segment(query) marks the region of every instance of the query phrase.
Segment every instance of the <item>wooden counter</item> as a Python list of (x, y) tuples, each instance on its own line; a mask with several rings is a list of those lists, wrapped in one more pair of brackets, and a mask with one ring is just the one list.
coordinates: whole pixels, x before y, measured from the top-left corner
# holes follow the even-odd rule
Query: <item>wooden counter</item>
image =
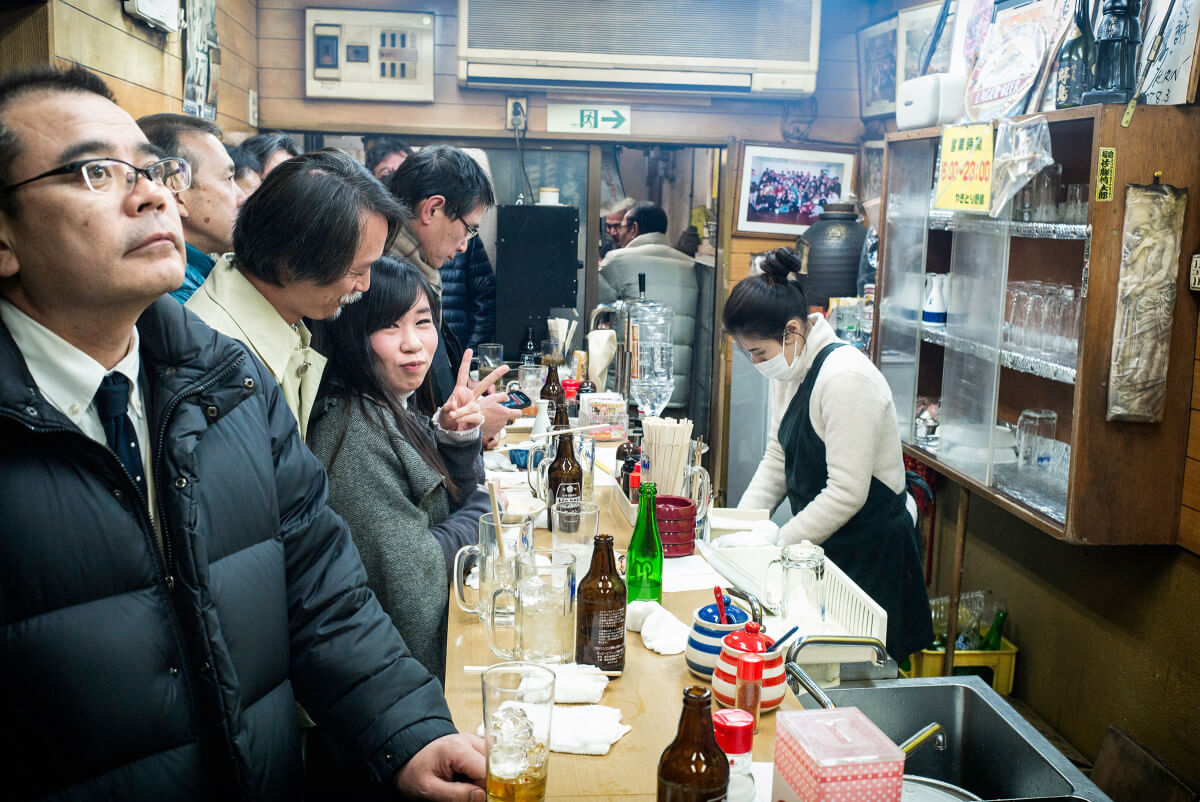
[[(683, 654), (664, 656), (645, 649), (638, 633), (627, 632), (625, 675), (610, 682), (600, 703), (622, 710), (623, 721), (633, 729), (612, 747), (606, 757), (551, 754), (547, 799), (599, 800), (612, 799), (655, 799), (657, 761), (674, 736), (682, 708), (682, 689), (693, 684), (706, 685), (688, 672)], [(475, 732), (482, 721), (482, 696), (480, 676), (463, 674), (463, 665), (488, 665), (499, 662), (486, 645), (484, 630), (476, 617), (462, 612), (452, 600), (448, 628), (446, 694), (457, 727), (464, 732)], [(613, 535), (618, 549), (626, 547), (632, 530), (603, 496), (614, 491), (608, 487), (597, 487), (597, 500), (601, 505), (601, 531)], [(690, 626), (692, 610), (713, 600), (711, 590), (664, 594), (664, 606)], [(764, 715), (755, 739), (754, 760), (772, 761), (774, 742), (774, 712)], [(788, 693), (781, 709), (802, 709), (792, 694)], [(537, 546), (549, 547), (549, 532), (539, 529)]]

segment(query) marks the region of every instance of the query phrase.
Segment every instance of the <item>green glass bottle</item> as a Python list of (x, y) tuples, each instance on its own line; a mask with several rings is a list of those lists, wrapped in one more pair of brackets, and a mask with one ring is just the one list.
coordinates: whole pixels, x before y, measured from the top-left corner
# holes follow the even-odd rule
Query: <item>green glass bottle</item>
[(996, 613), (990, 629), (983, 637), (980, 646), (980, 650), (999, 650), (1003, 647), (1002, 634), (1002, 629), (1006, 619), (1007, 613), (1005, 609), (999, 609)]
[(640, 489), (638, 515), (627, 553), (626, 583), (629, 601), (647, 600), (661, 603), (662, 591), (663, 553), (655, 512), (657, 490), (654, 483), (643, 483)]

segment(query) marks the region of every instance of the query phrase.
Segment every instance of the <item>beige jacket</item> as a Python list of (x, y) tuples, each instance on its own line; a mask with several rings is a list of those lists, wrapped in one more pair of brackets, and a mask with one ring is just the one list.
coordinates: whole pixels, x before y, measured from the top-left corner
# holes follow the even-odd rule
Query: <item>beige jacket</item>
[(311, 335), (304, 323), (289, 325), (262, 294), (230, 262), (230, 254), (226, 254), (217, 263), (204, 283), (187, 301), (186, 306), (216, 331), (241, 341), (270, 371), (282, 389), (286, 403), (296, 417), (302, 439), (306, 438), (309, 419), (326, 362), (324, 357), (310, 347)]
[(442, 291), (441, 277), (438, 269), (427, 264), (415, 233), (406, 221), (398, 230), (386, 252), (388, 256), (410, 262), (422, 272), (440, 298)]

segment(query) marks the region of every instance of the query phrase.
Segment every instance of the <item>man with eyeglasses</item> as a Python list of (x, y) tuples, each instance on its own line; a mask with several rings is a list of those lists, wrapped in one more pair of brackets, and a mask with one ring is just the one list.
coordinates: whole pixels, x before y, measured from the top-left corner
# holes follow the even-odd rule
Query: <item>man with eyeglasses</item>
[(183, 285), (170, 294), (179, 302), (184, 304), (205, 280), (219, 257), (232, 250), (233, 229), (238, 210), (246, 199), (246, 194), (236, 182), (236, 171), (234, 163), (221, 141), (222, 131), (212, 122), (194, 116), (174, 113), (161, 113), (142, 117), (137, 122), (151, 143), (167, 155), (184, 159), (190, 166), (192, 175), (191, 186), (175, 194), (186, 243), (187, 265)]
[(619, 240), (622, 229), (622, 225), (626, 212), (635, 205), (636, 201), (628, 196), (603, 210), (603, 216), (605, 237), (600, 249), (600, 258), (602, 259), (611, 251), (623, 247)]
[(184, 242), (174, 193), (189, 188), (187, 162), (163, 158), (98, 78), (79, 67), (64, 72), (42, 67), (0, 77), (0, 521), (0, 703), (7, 717), (0, 744), (5, 799), (126, 800), (300, 799), (303, 785), (296, 699), (376, 777), (417, 798), (483, 801), (479, 784), (485, 772), (481, 740), (456, 733), (438, 682), (413, 658), (370, 590), (345, 523), (328, 509), (324, 472), (303, 443), (275, 380), (241, 345), (216, 333), (166, 295), (184, 276)]
[[(411, 210), (411, 218), (402, 224), (388, 254), (416, 265), (439, 294), (442, 308), (438, 354), (432, 367), (436, 401), (443, 403), (455, 385), (455, 373), (465, 346), (488, 340), (494, 335), (495, 313), (495, 278), (485, 252), (476, 235), (485, 210), (496, 202), (491, 182), (481, 166), (466, 151), (450, 146), (432, 146), (423, 148), (404, 160), (387, 183), (392, 193)], [(496, 435), (507, 422), (520, 416), (520, 412), (500, 406), (501, 396), (481, 398), (485, 415), (483, 430), (485, 441)]]

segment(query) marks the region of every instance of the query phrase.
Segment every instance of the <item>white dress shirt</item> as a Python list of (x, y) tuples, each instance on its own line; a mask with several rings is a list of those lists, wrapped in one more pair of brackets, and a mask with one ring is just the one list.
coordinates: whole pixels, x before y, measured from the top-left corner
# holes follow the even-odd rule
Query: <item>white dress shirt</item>
[(127, 413), (134, 425), (142, 461), (149, 513), (160, 541), (161, 537), (155, 504), (156, 496), (152, 468), (152, 447), (146, 410), (138, 380), (140, 369), (139, 336), (136, 327), (132, 330), (129, 350), (110, 372), (91, 357), (27, 315), (5, 299), (0, 298), (0, 318), (11, 334), (39, 390), (49, 403), (63, 414), (88, 437), (107, 447), (108, 443), (94, 401), (94, 397), (104, 377), (111, 372), (119, 373), (129, 379), (130, 395)]

